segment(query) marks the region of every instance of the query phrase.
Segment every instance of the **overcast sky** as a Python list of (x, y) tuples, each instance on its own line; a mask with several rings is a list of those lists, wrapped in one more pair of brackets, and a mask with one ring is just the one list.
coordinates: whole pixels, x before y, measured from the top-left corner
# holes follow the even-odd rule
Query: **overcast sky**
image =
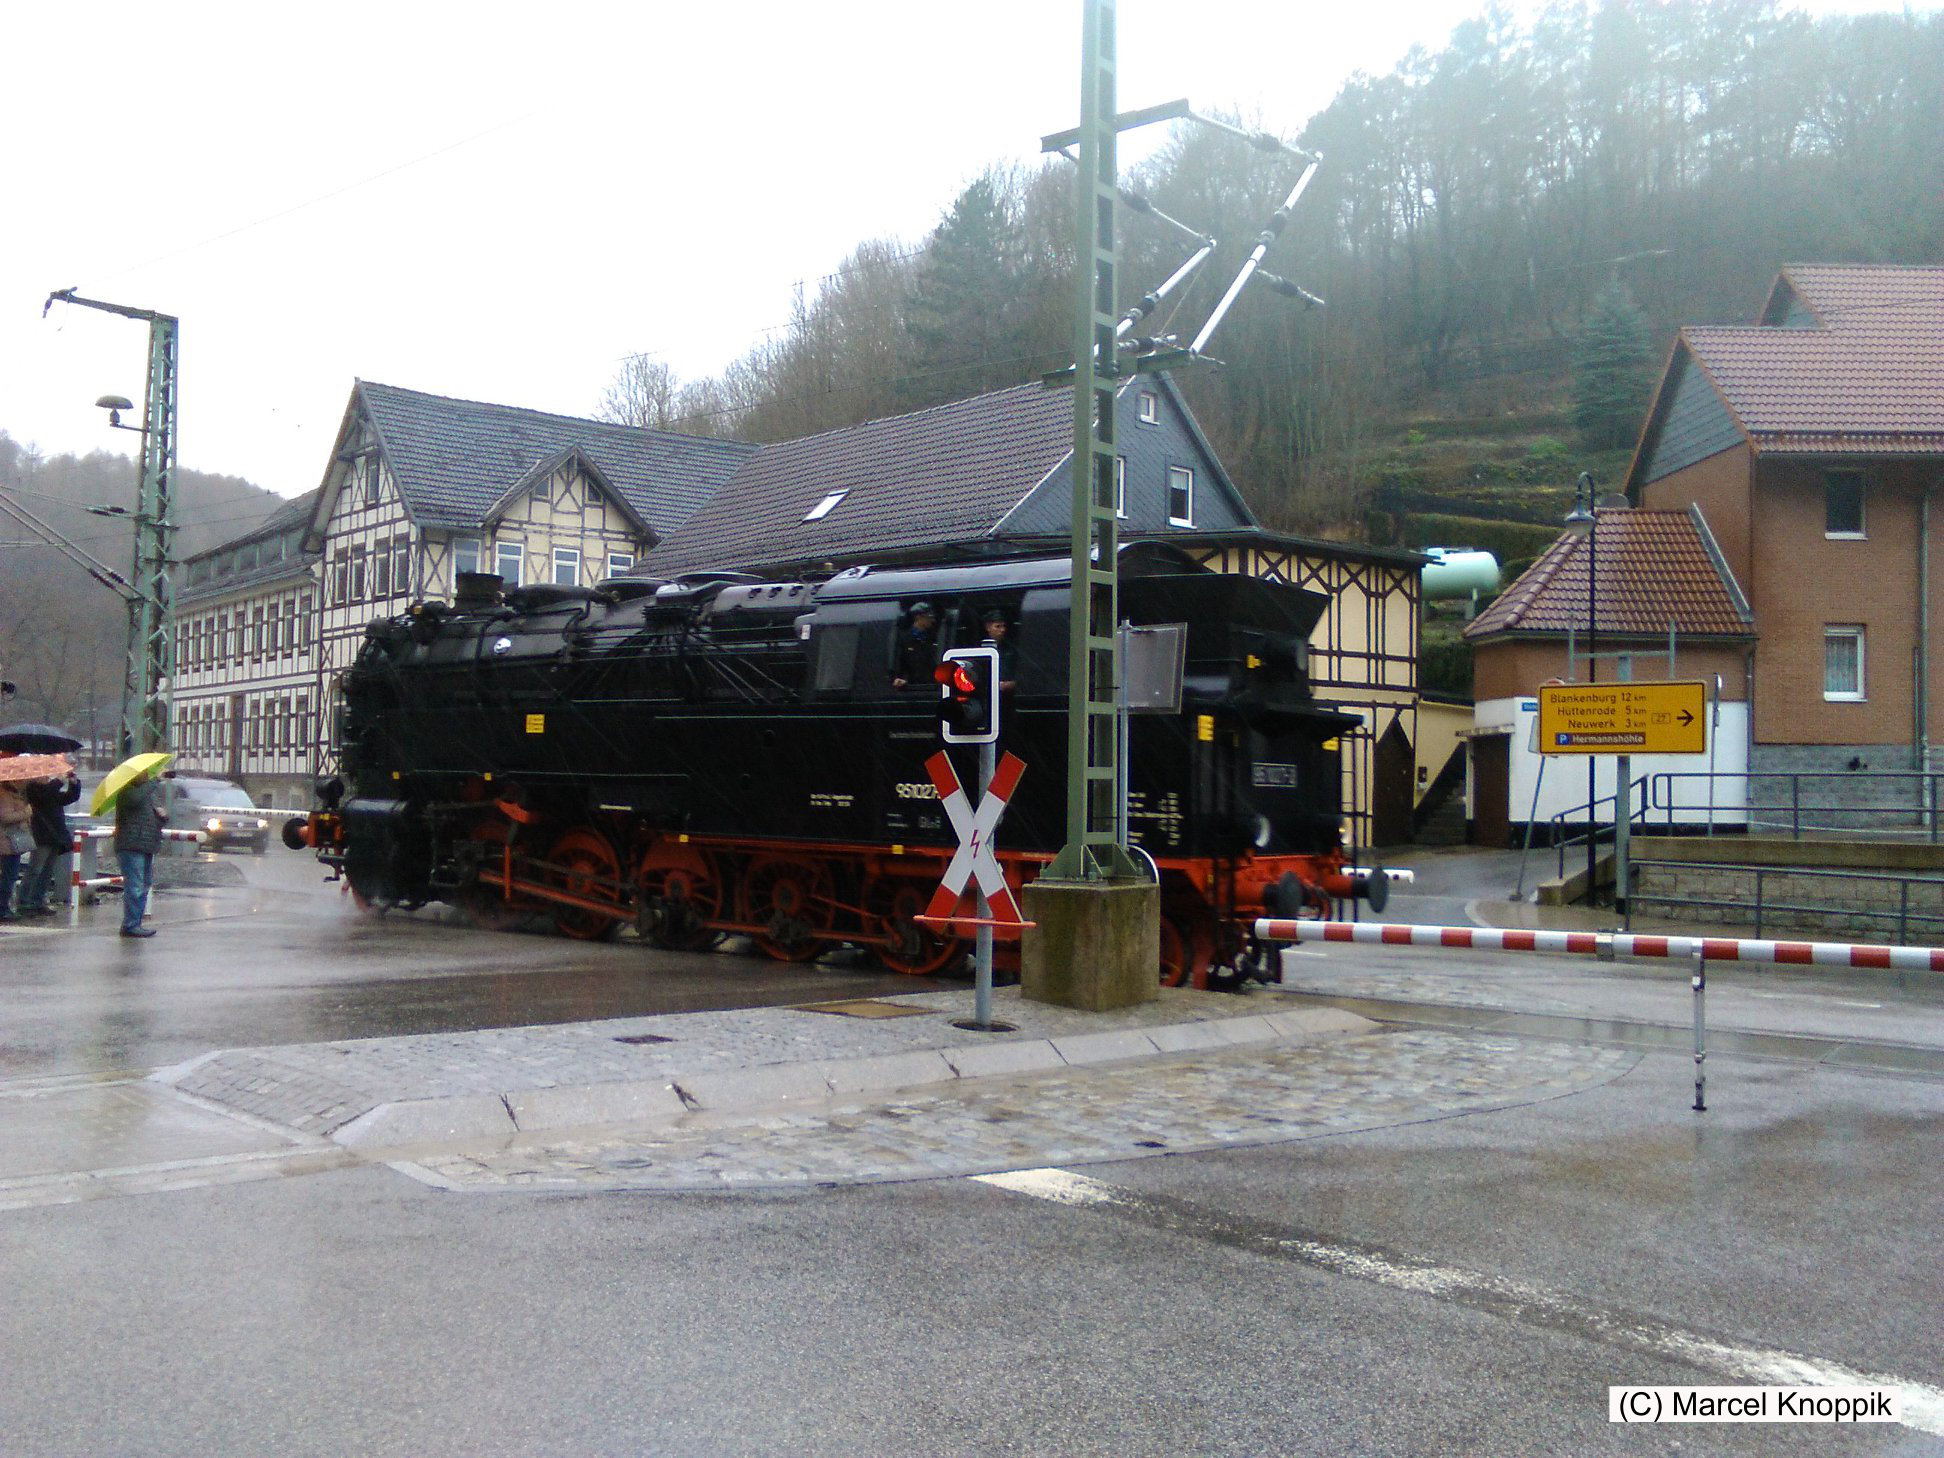
[[(966, 182), (994, 162), (1035, 160), (1038, 136), (1073, 124), (1078, 108), (1080, 0), (858, 0), (434, 6), (399, 2), (288, 6), (25, 1), (0, 18), (8, 74), (0, 92), (8, 223), (0, 231), (0, 429), (47, 452), (130, 449), (92, 402), (106, 392), (141, 400), (147, 335), (135, 321), (42, 301), (57, 287), (181, 318), (180, 463), (242, 476), (288, 497), (318, 484), (354, 378), (571, 414), (591, 414), (625, 355), (649, 352), (690, 378), (717, 372), (787, 318), (794, 286), (814, 284), (865, 238), (922, 239)], [(1299, 0), (1120, 0), (1122, 109), (1187, 95), (1201, 109), (1237, 107), (1290, 136), (1356, 71), (1387, 72), (1413, 42), (1434, 48), (1481, 6), (1440, 0), (1325, 5)], [(1888, 8), (1858, 0), (1817, 0), (1814, 11)]]

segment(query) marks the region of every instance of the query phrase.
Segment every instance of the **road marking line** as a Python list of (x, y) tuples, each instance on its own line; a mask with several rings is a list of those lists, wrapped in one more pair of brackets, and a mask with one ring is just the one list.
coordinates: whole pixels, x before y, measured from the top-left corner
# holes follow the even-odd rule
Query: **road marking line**
[(1351, 1278), (1495, 1313), (1528, 1324), (1583, 1334), (1608, 1345), (1736, 1377), (1755, 1385), (1859, 1386), (1897, 1390), (1903, 1426), (1944, 1437), (1944, 1391), (1891, 1374), (1866, 1374), (1835, 1362), (1781, 1350), (1725, 1342), (1646, 1317), (1586, 1305), (1532, 1285), (1463, 1268), (1407, 1260), (1349, 1243), (1274, 1236), (1237, 1225), (1220, 1214), (1141, 1195), (1069, 1170), (1040, 1168), (971, 1177), (1008, 1192), (1074, 1207), (1106, 1207), (1172, 1230), (1214, 1227), (1226, 1243), (1285, 1258)]

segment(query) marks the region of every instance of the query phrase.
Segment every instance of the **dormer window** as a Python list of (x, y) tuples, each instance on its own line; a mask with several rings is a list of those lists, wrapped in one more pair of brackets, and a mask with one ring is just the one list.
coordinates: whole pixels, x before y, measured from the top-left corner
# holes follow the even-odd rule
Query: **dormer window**
[(807, 523), (822, 520), (848, 495), (848, 488), (829, 493), (804, 516), (803, 522)]
[(1142, 423), (1153, 424), (1158, 423), (1159, 419), (1158, 399), (1154, 392), (1143, 392), (1138, 394), (1138, 418)]

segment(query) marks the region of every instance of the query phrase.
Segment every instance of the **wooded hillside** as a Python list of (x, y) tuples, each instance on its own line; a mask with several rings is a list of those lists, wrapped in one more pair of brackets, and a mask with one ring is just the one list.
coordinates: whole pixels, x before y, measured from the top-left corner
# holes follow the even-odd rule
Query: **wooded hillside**
[[(1944, 15), (1916, 13), (1812, 20), (1757, 0), (1555, 5), (1527, 30), (1498, 8), (1460, 26), (1440, 51), (1413, 50), (1388, 76), (1354, 78), (1295, 140), (1324, 154), (1324, 168), (1264, 265), (1327, 299), (1327, 310), (1304, 312), (1252, 291), (1210, 347), (1228, 367), (1190, 371), (1181, 379), (1214, 443), (1267, 523), (1296, 530), (1385, 532), (1396, 512), (1367, 513), (1413, 424), (1522, 415), (1568, 419), (1553, 472), (1527, 484), (1569, 483), (1587, 451), (1630, 439), (1650, 381), (1681, 322), (1746, 320), (1781, 263), (1814, 260), (1937, 261), (1944, 244)], [(833, 274), (794, 301), (791, 324), (718, 377), (684, 384), (647, 359), (627, 367), (603, 404), (607, 417), (765, 441), (803, 434), (1027, 379), (1069, 361), (1071, 164), (1054, 161), (1037, 170), (995, 171), (971, 184), (922, 245), (868, 240)], [(1221, 134), (1178, 124), (1176, 135), (1131, 181), (1157, 207), (1222, 242), (1179, 316), (1192, 332), (1295, 178), (1293, 164)], [(1190, 249), (1152, 219), (1124, 210), (1122, 307), (1166, 276)], [(1575, 411), (1575, 363), (1586, 374), (1589, 321), (1604, 294), (1605, 314), (1593, 330), (1610, 343), (1584, 387), (1607, 406)]]
[[(8, 515), (0, 514), (0, 658), (6, 678), (18, 684), (18, 695), (0, 711), (0, 721), (49, 721), (89, 737), (111, 737), (118, 722), (128, 619), (120, 598)], [(139, 482), (138, 465), (129, 458), (102, 453), (42, 457), (0, 430), (0, 491), (109, 567), (127, 577), (132, 569), (134, 533), (127, 519), (92, 515), (89, 506), (135, 507)], [(178, 470), (174, 491), (175, 557), (183, 559), (251, 529), (284, 504), (283, 499), (240, 478)]]

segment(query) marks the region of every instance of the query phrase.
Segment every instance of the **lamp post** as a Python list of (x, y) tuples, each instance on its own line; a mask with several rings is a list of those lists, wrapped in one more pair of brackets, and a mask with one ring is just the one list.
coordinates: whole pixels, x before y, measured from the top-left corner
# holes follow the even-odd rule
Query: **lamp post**
[[(1596, 529), (1597, 515), (1594, 479), (1590, 472), (1582, 471), (1577, 478), (1574, 506), (1564, 520), (1570, 532), (1585, 537), (1588, 575), (1586, 658), (1588, 684), (1597, 681), (1596, 635), (1597, 579)], [(1587, 835), (1587, 904), (1592, 905), (1596, 894), (1597, 844), (1597, 756), (1589, 755), (1587, 759), (1587, 786), (1589, 823)]]

